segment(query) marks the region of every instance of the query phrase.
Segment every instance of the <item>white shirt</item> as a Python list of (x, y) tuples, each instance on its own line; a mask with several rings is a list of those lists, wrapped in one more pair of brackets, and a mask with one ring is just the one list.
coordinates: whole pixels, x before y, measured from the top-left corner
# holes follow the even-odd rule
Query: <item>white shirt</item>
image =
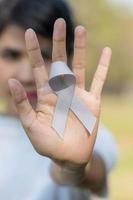
[[(78, 200), (83, 199), (81, 200), (89, 199), (89, 195), (90, 196), (88, 191), (82, 191), (77, 188), (67, 187), (60, 187), (53, 182), (49, 174), (50, 159), (39, 155), (33, 148), (23, 129), (18, 119), (5, 117), (0, 117), (0, 200), (69, 200), (74, 199)], [(107, 130), (102, 128), (99, 132), (99, 135), (96, 142), (95, 149), (102, 157), (105, 162), (107, 170), (108, 172), (112, 168), (115, 163), (116, 159), (116, 148), (115, 143), (112, 137)], [(106, 147), (110, 149), (111, 150), (107, 150)]]

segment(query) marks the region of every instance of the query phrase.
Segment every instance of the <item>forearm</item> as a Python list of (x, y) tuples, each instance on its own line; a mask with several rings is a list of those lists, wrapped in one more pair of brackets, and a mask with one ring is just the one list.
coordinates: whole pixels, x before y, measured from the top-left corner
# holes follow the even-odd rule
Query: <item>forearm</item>
[(61, 166), (55, 163), (52, 164), (51, 169), (51, 174), (54, 181), (61, 185), (71, 185), (79, 187), (87, 188), (96, 193), (100, 191), (103, 187), (106, 181), (106, 174), (105, 165), (101, 158), (96, 154), (95, 153), (92, 157), (90, 164), (80, 167), (81, 166)]
[(101, 157), (97, 154), (95, 153), (92, 158), (90, 165), (86, 166), (85, 171), (85, 176), (84, 180), (80, 183), (77, 185), (84, 188), (87, 188), (96, 194), (97, 193), (101, 193), (104, 188), (105, 190), (105, 187), (107, 183), (107, 173), (105, 168), (105, 164)]

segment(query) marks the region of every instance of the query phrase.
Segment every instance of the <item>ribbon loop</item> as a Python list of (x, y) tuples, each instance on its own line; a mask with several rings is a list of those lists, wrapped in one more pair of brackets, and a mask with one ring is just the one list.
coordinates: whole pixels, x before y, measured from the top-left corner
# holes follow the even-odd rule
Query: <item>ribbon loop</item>
[(52, 62), (50, 73), (49, 80), (49, 84), (54, 92), (56, 92), (64, 89), (69, 87), (70, 86), (75, 84), (76, 80), (74, 75), (71, 70), (70, 70), (66, 64), (60, 61), (58, 61), (53, 63)]
[(63, 62), (59, 61), (52, 63), (50, 73), (49, 80), (49, 84), (51, 88), (55, 93), (58, 96), (53, 119), (52, 126), (62, 138), (62, 134), (63, 135), (67, 121), (67, 117), (70, 109), (71, 109), (88, 131), (91, 134), (93, 131), (96, 122), (96, 118), (95, 117), (85, 105), (81, 102), (79, 98), (74, 95), (74, 94), (76, 79), (74, 75), (67, 65)]

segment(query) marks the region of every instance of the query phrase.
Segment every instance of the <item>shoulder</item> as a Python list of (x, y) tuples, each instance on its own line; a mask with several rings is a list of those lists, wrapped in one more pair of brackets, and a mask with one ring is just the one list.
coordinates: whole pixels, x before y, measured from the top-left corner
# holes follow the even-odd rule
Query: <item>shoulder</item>
[(113, 167), (116, 164), (117, 160), (117, 153), (118, 155), (117, 145), (114, 137), (112, 133), (106, 128), (102, 126), (101, 125), (98, 129), (98, 133), (96, 141), (94, 148), (94, 151), (99, 154), (104, 161), (106, 166), (107, 172), (109, 172)]

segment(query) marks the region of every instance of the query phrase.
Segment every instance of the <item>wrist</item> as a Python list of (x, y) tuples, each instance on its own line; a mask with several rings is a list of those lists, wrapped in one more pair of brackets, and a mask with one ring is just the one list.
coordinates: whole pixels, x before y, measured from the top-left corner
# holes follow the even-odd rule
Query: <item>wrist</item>
[(85, 178), (85, 173), (86, 165), (84, 164), (85, 165), (80, 165), (68, 163), (62, 164), (61, 165), (56, 162), (55, 161), (52, 165), (51, 169), (52, 169), (51, 173), (54, 178), (54, 179), (58, 184), (63, 185), (73, 185), (75, 186), (80, 184)]

